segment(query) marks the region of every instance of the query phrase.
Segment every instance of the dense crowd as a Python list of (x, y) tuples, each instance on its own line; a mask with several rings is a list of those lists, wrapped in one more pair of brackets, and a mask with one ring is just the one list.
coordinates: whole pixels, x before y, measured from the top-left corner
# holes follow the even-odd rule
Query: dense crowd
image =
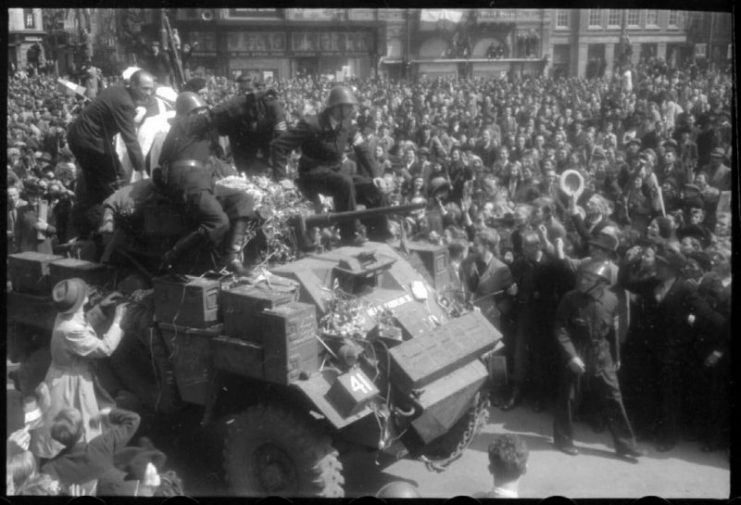
[[(430, 80), (393, 82), (383, 79), (349, 80), (360, 103), (355, 121), (377, 164), (383, 169), (386, 193), (393, 204), (426, 202), (426, 209), (392, 224), (394, 234), (446, 245), (454, 266), (451, 292), (485, 312), (505, 337), (511, 389), (494, 398), (505, 410), (529, 400), (535, 410), (552, 408), (558, 363), (556, 343), (552, 336), (557, 306), (563, 295), (574, 287), (576, 270), (588, 258), (609, 260), (614, 267), (609, 284), (622, 303), (618, 367), (626, 408), (639, 438), (655, 441), (662, 450), (669, 450), (683, 437), (700, 440), (705, 450), (728, 449), (728, 417), (731, 226), (730, 199), (733, 151), (731, 116), (733, 85), (731, 73), (672, 68), (659, 61), (617, 70), (613, 77), (593, 79), (530, 77), (519, 79)], [(62, 92), (53, 75), (12, 75), (7, 82), (8, 251), (61, 252), (75, 241), (75, 231), (69, 222), (79, 166), (67, 145), (66, 130), (84, 104), (83, 97)], [(277, 92), (290, 129), (304, 117), (320, 112), (333, 81), (307, 77), (266, 83)], [(200, 93), (209, 104), (219, 104), (239, 93), (238, 83), (224, 77), (204, 75)], [(579, 415), (601, 430), (604, 423), (586, 401)], [(483, 283), (481, 272), (491, 267), (486, 258), (494, 257), (499, 283)], [(353, 153), (349, 151), (341, 169), (351, 174), (356, 170)], [(28, 483), (17, 475), (12, 485), (30, 492), (38, 480)], [(231, 161), (228, 147), (217, 153), (227, 165)], [(118, 83), (118, 77), (105, 77), (100, 86)], [(672, 290), (684, 293), (677, 301), (669, 295)], [(132, 423), (119, 411), (120, 423)]]

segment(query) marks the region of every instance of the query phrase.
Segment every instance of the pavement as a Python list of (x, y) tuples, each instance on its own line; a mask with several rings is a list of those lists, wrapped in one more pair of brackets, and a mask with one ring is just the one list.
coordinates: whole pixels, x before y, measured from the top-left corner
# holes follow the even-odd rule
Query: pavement
[[(525, 406), (506, 412), (492, 407), (490, 422), (467, 450), (442, 473), (429, 472), (423, 463), (415, 460), (377, 461), (373, 453), (350, 453), (343, 456), (346, 497), (372, 496), (386, 483), (397, 480), (408, 481), (416, 486), (424, 497), (439, 498), (474, 495), (492, 489), (491, 478), (487, 470), (488, 462), (487, 449), (494, 436), (503, 433), (515, 433), (526, 439), (530, 452), (527, 473), (520, 482), (520, 498), (542, 498), (559, 495), (574, 498), (637, 498), (647, 496), (659, 496), (671, 499), (685, 498), (726, 499), (730, 496), (730, 465), (727, 451), (703, 453), (698, 442), (682, 442), (673, 450), (667, 453), (657, 452), (653, 445), (641, 444), (647, 455), (634, 462), (615, 456), (608, 431), (597, 435), (589, 426), (577, 424), (575, 428), (575, 440), (581, 454), (569, 457), (552, 446), (552, 416), (546, 412), (535, 413)], [(194, 496), (225, 496), (229, 494), (221, 475), (220, 441), (224, 438), (217, 426), (198, 437), (198, 427), (192, 423), (167, 428), (173, 437), (154, 435), (155, 443), (162, 442), (171, 464), (184, 479), (188, 493)], [(196, 448), (193, 444), (196, 440), (201, 441)], [(196, 462), (192, 454), (200, 454)]]
[(447, 498), (459, 495), (470, 495), (491, 489), (491, 478), (487, 470), (487, 447), (496, 434), (515, 433), (525, 439), (530, 451), (527, 474), (520, 481), (520, 498), (542, 498), (559, 495), (574, 498), (636, 498), (653, 495), (671, 499), (685, 498), (726, 499), (730, 496), (730, 466), (727, 451), (703, 453), (698, 442), (682, 442), (672, 451), (660, 454), (652, 445), (640, 444), (648, 455), (634, 462), (617, 457), (612, 448), (611, 437), (608, 432), (597, 434), (590, 427), (580, 424), (575, 425), (575, 443), (580, 452), (579, 456), (569, 456), (555, 449), (552, 444), (552, 416), (547, 413), (535, 413), (525, 406), (506, 412), (493, 407), (490, 422), (460, 459), (455, 462), (442, 474), (429, 473), (421, 462), (400, 460), (382, 472), (415, 483), (424, 497)]
[[(728, 499), (730, 494), (730, 468), (728, 451), (703, 453), (698, 442), (681, 442), (672, 452), (658, 453), (652, 445), (642, 444), (648, 455), (635, 462), (615, 457), (609, 433), (594, 433), (590, 427), (580, 424), (575, 425), (575, 442), (580, 451), (579, 456), (570, 456), (556, 450), (551, 443), (552, 416), (546, 412), (536, 413), (524, 406), (507, 412), (492, 407), (490, 422), (467, 450), (442, 473), (429, 472), (423, 463), (415, 460), (377, 461), (373, 453), (351, 453), (343, 456), (346, 496), (351, 497), (374, 495), (386, 482), (403, 479), (415, 485), (424, 497), (446, 498), (471, 495), (490, 490), (492, 485), (487, 469), (487, 447), (495, 435), (503, 433), (515, 433), (526, 439), (530, 452), (527, 473), (520, 482), (520, 498), (542, 498), (559, 495), (574, 498), (636, 498), (653, 495), (668, 498)], [(143, 419), (139, 434), (150, 436), (156, 445), (168, 455), (168, 467), (176, 470), (183, 480), (190, 496), (227, 496), (229, 492), (222, 478), (221, 447), (224, 433), (218, 425), (204, 431), (198, 426), (199, 410), (195, 407), (191, 413), (186, 412), (167, 420)], [(20, 420), (20, 398), (7, 383), (7, 420)]]

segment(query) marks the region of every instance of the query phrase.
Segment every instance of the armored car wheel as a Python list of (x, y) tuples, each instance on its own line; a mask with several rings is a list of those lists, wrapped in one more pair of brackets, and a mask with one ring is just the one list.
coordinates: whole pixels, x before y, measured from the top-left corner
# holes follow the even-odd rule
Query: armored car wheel
[(284, 407), (262, 404), (251, 407), (235, 418), (230, 425), (225, 444), (224, 457), (226, 477), (232, 492), (240, 496), (305, 496), (344, 497), (342, 467), (338, 457), (338, 451), (332, 447), (331, 441), (311, 419)]

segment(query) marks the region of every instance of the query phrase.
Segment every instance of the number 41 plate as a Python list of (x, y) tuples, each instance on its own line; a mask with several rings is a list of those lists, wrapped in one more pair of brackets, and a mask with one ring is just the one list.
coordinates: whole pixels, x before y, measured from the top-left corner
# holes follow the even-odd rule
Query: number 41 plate
[(338, 411), (342, 413), (345, 417), (353, 414), (360, 410), (367, 401), (376, 396), (379, 392), (375, 385), (362, 370), (355, 368), (337, 378), (327, 394), (328, 398)]

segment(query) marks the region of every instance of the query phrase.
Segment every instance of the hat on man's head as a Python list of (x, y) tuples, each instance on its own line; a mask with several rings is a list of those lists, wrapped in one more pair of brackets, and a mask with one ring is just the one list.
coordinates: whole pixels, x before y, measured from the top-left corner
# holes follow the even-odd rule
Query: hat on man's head
[(712, 150), (710, 154), (711, 158), (724, 158), (726, 154), (725, 151), (722, 147), (717, 147)]
[(635, 137), (631, 137), (626, 144), (626, 145), (630, 146), (628, 145), (636, 144), (640, 146), (641, 144), (641, 140)]
[(54, 305), (58, 312), (65, 315), (75, 313), (82, 305), (88, 293), (88, 286), (86, 282), (79, 278), (71, 278), (59, 282), (54, 287), (52, 291), (52, 297)]
[(662, 143), (662, 145), (665, 149), (672, 148), (677, 149), (678, 147), (678, 143), (673, 139), (668, 139)]
[(665, 249), (662, 251), (656, 253), (656, 260), (665, 265), (677, 273), (681, 273), (686, 265), (686, 258), (681, 253), (671, 249)]

